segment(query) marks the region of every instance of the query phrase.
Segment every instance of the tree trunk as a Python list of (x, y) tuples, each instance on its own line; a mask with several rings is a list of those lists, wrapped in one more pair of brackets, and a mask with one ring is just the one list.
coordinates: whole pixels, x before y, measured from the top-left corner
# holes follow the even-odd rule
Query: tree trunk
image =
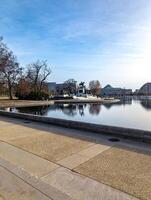
[(9, 92), (9, 99), (12, 100), (13, 100), (12, 92), (12, 88), (10, 84), (8, 87), (10, 88), (8, 88)]
[(40, 83), (39, 92), (43, 91), (42, 90), (43, 82)]

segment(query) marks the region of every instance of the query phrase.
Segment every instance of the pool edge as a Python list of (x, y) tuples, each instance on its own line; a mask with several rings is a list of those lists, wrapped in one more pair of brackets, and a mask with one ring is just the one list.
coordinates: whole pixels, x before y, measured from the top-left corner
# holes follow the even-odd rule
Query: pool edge
[(73, 129), (84, 130), (84, 131), (93, 132), (110, 136), (120, 137), (128, 139), (140, 141), (148, 143), (151, 143), (151, 131), (149, 131), (137, 129), (128, 128), (120, 127), (106, 125), (102, 125), (84, 122), (82, 122), (70, 120), (56, 118), (48, 117), (37, 115), (21, 113), (17, 113), (5, 111), (0, 110), (0, 115), (5, 116), (22, 119), (45, 123), (55, 125)]

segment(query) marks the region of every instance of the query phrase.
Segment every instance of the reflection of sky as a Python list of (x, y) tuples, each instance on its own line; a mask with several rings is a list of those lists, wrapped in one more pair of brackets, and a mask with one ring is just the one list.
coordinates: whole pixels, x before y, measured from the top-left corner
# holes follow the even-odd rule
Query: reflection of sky
[(87, 105), (84, 109), (84, 115), (81, 116), (78, 109), (74, 111), (75, 115), (74, 116), (70, 116), (66, 114), (61, 111), (54, 111), (52, 110), (46, 114), (51, 117), (53, 117), (67, 119), (79, 121), (81, 121), (93, 123), (110, 125), (117, 126), (125, 127), (142, 129), (151, 130), (151, 111), (150, 109), (148, 110), (142, 106), (139, 102), (140, 101), (133, 101), (132, 104), (118, 105), (113, 105), (109, 108), (108, 108), (103, 105), (101, 105), (100, 111), (98, 115), (96, 114), (91, 114), (90, 111), (90, 105)]
[(114, 104), (106, 104), (102, 105), (96, 104), (89, 104), (81, 105), (77, 104), (71, 105), (64, 104), (66, 105), (59, 105), (57, 104), (46, 107), (45, 105), (42, 109), (42, 107), (38, 107), (20, 108), (13, 109), (13, 112), (22, 112), (29, 113), (46, 116), (50, 117), (66, 119), (78, 121), (88, 122), (92, 123), (109, 125), (133, 128), (149, 130), (151, 131), (151, 99), (149, 100), (143, 100), (139, 101), (138, 99), (134, 100), (129, 100), (127, 101), (122, 101), (118, 103)]

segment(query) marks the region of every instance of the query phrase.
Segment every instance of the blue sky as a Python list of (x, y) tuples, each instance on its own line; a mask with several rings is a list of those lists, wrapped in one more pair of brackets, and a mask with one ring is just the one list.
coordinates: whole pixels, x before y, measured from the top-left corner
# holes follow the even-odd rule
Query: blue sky
[(103, 87), (108, 83), (114, 86), (119, 86), (133, 89), (138, 88), (144, 83), (150, 81), (151, 67), (151, 0), (42, 0), (0, 0), (0, 33), (4, 38), (5, 41), (17, 56), (20, 63), (24, 67), (29, 63), (39, 59), (46, 59), (52, 68), (52, 74), (48, 80), (51, 81), (63, 82), (69, 78), (73, 78), (80, 82), (82, 80), (88, 83), (90, 80), (99, 79)]

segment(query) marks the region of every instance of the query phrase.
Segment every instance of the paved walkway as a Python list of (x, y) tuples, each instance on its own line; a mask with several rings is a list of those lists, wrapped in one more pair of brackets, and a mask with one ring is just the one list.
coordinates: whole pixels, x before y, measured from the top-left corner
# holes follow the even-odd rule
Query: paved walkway
[(50, 105), (54, 103), (54, 101), (37, 101), (29, 100), (31, 101), (27, 100), (18, 100), (16, 99), (12, 100), (8, 100), (10, 99), (0, 97), (0, 108), (6, 108), (7, 112), (8, 110), (9, 112), (10, 108), (19, 107), (28, 107), (33, 106), (31, 107), (36, 106)]
[(126, 141), (124, 140), (117, 143), (108, 142), (108, 137), (102, 136), (97, 134), (56, 127), (45, 124), (43, 124), (15, 119), (0, 117), (0, 200), (4, 199), (13, 200), (31, 199), (40, 200), (46, 199), (61, 200), (68, 199), (81, 200), (124, 200), (151, 199), (151, 175), (150, 171), (151, 159), (150, 152), (151, 154), (150, 145)]

